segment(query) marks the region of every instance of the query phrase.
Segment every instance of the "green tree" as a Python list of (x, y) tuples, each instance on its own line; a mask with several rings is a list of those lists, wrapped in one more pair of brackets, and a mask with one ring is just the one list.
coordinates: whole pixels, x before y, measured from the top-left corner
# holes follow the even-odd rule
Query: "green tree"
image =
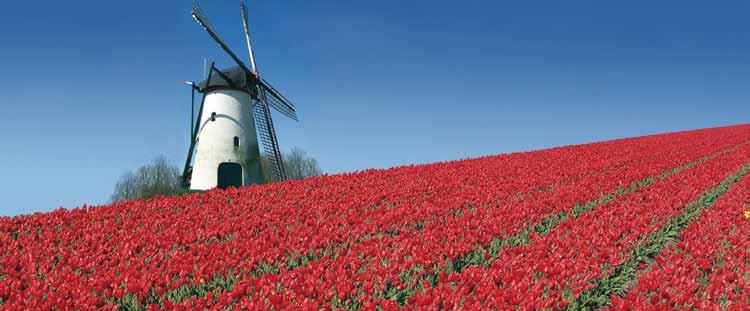
[(173, 195), (180, 194), (184, 192), (180, 186), (180, 175), (179, 170), (176, 166), (169, 163), (164, 156), (159, 156), (150, 163), (134, 171), (124, 173), (115, 186), (111, 199), (112, 202), (137, 199), (148, 198), (159, 195)]
[[(301, 179), (324, 174), (316, 159), (310, 156), (302, 149), (298, 147), (294, 147), (288, 152), (283, 152), (282, 157), (286, 173), (288, 179)], [(264, 174), (269, 181), (276, 181), (273, 177), (270, 168), (270, 163), (264, 158), (262, 161), (262, 165)]]

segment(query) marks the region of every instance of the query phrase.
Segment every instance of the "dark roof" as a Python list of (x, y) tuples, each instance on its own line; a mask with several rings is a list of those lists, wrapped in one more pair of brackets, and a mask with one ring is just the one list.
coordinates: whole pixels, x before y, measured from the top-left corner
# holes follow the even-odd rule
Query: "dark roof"
[[(241, 67), (235, 66), (220, 71), (231, 81), (231, 83), (227, 82), (221, 75), (215, 72), (211, 76), (211, 80), (209, 85), (208, 83), (208, 87), (222, 87), (233, 86), (238, 88), (242, 90), (246, 90), (248, 81), (247, 76)], [(204, 80), (198, 85), (201, 90), (205, 90), (207, 85), (208, 80)]]

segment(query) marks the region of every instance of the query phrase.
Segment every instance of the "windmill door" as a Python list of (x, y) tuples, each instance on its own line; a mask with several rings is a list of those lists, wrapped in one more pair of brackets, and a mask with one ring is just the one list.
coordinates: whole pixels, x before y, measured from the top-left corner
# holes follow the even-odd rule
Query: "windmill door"
[(230, 186), (234, 187), (238, 187), (242, 186), (242, 168), (240, 164), (236, 163), (225, 162), (220, 164), (218, 168), (218, 173), (217, 186), (222, 189), (225, 189)]

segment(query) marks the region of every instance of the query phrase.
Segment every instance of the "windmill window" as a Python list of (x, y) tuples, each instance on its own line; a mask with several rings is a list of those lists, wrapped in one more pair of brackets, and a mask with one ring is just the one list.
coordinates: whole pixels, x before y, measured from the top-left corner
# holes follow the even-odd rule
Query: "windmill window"
[(213, 112), (211, 114), (211, 121), (215, 121), (216, 119), (216, 114), (217, 113)]
[(240, 143), (239, 137), (235, 136), (233, 140), (234, 144), (234, 147), (239, 147)]

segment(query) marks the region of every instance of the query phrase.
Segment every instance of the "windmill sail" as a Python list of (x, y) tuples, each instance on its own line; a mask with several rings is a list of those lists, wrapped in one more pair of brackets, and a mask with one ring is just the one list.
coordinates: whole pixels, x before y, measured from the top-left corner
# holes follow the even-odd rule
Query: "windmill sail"
[(218, 35), (208, 21), (200, 7), (197, 2), (193, 2), (193, 5), (191, 14), (197, 23), (204, 28), (204, 29), (211, 37), (241, 68), (247, 72), (251, 72), (247, 67), (247, 65), (239, 59), (239, 58)]
[(249, 56), (252, 68), (252, 73), (258, 75), (257, 65), (256, 65), (254, 52), (252, 46), (252, 41), (250, 35), (248, 16), (246, 8), (244, 5), (244, 0), (241, 0), (240, 3), (241, 15), (243, 23), (243, 29), (248, 49)]
[[(244, 4), (244, 0), (240, 0), (240, 7), (244, 33), (246, 41), (253, 77), (258, 87), (258, 100), (254, 108), (254, 114), (255, 122), (259, 139), (259, 143), (262, 147), (264, 156), (270, 166), (270, 173), (274, 176), (265, 176), (277, 180), (285, 180), (286, 176), (281, 153), (272, 120), (270, 109), (271, 106), (283, 114), (297, 121), (296, 113), (293, 105), (263, 80), (260, 78), (260, 74), (257, 67), (250, 33), (247, 10)], [(271, 93), (270, 100), (267, 94)]]
[(296, 109), (294, 105), (279, 92), (273, 87), (265, 80), (260, 79), (259, 83), (262, 88), (269, 95), (269, 105), (281, 113), (290, 118), (298, 122), (298, 119), (296, 113)]
[(255, 56), (252, 47), (246, 10), (243, 3), (241, 1), (241, 8), (244, 28), (252, 66), (253, 70), (249, 69), (218, 35), (211, 25), (197, 2), (193, 2), (193, 6), (191, 14), (196, 21), (210, 36), (235, 62), (238, 66), (246, 72), (250, 79), (254, 81), (263, 90), (269, 95), (267, 101), (268, 105), (288, 117), (296, 121), (298, 121), (294, 105), (266, 81), (260, 78), (255, 63)]
[(259, 144), (262, 148), (264, 157), (270, 166), (270, 171), (273, 176), (265, 176), (267, 178), (279, 181), (286, 179), (286, 174), (282, 157), (276, 136), (265, 91), (261, 90), (259, 95), (259, 99), (253, 108), (256, 128), (259, 139)]

